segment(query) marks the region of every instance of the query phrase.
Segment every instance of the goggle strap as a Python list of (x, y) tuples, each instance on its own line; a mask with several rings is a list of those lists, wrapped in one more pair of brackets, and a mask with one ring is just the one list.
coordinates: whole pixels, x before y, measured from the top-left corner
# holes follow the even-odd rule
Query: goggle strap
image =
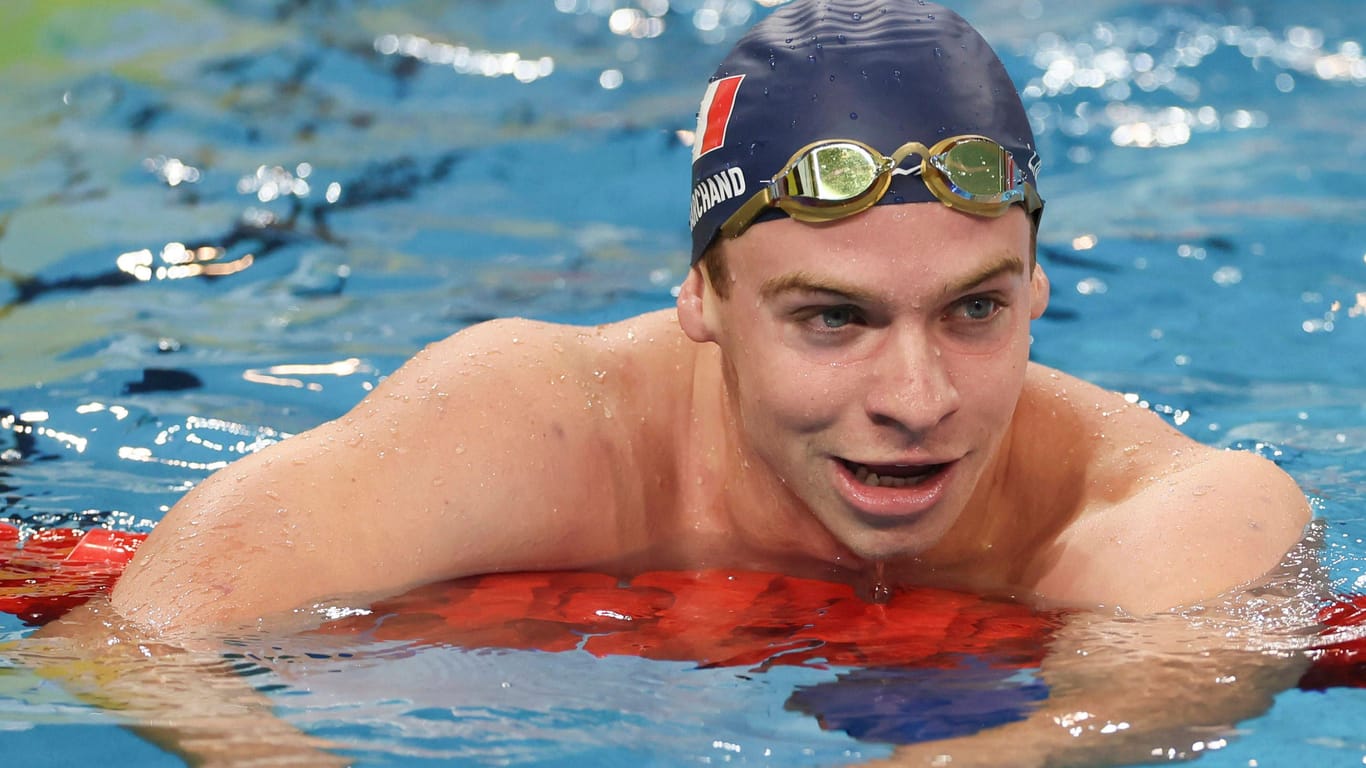
[(745, 232), (764, 210), (772, 206), (775, 199), (771, 191), (771, 183), (765, 185), (745, 202), (722, 226), (720, 231), (723, 236), (730, 238), (736, 238)]

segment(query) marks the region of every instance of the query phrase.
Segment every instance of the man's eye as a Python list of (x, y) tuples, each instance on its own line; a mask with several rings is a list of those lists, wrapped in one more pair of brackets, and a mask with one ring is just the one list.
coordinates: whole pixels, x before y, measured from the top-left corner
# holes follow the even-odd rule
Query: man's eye
[(857, 320), (855, 311), (852, 307), (844, 306), (839, 307), (833, 307), (822, 310), (819, 316), (822, 325), (828, 329), (836, 329), (841, 328)]
[(995, 300), (985, 297), (975, 297), (964, 301), (961, 306), (962, 315), (971, 320), (985, 320), (991, 318), (998, 310), (1000, 306)]

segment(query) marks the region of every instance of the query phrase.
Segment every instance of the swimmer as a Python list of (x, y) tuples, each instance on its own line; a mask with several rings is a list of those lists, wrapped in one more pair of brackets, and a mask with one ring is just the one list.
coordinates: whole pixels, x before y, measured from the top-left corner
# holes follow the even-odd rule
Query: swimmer
[[(332, 601), (368, 601), (430, 582), (489, 572), (578, 569), (627, 574), (643, 570), (719, 568), (763, 570), (865, 585), (943, 587), (1045, 606), (1150, 613), (1207, 599), (1263, 577), (1301, 537), (1310, 514), (1304, 495), (1287, 474), (1255, 455), (1200, 445), (1126, 398), (1029, 360), (1031, 322), (1045, 311), (1050, 285), (1034, 249), (1044, 205), (1036, 147), (1022, 103), (998, 57), (966, 20), (929, 2), (797, 0), (756, 23), (721, 63), (704, 94), (692, 148), (692, 264), (673, 308), (590, 329), (507, 318), (471, 327), (423, 350), (345, 416), (246, 457), (200, 483), (164, 516), (111, 596), (116, 613), (150, 634), (239, 625)], [(1023, 750), (1020, 734), (1006, 726), (999, 743)]]
[(675, 308), (593, 329), (507, 319), (474, 326), (424, 350), (344, 417), (245, 458), (202, 482), (165, 516), (113, 594), (114, 605), (129, 618), (155, 627), (244, 621), (340, 596), (389, 594), (427, 582), (493, 571), (564, 569), (754, 568), (842, 579), (869, 577), (880, 563), (889, 583), (949, 587), (1050, 605), (1117, 606), (1139, 613), (1199, 600), (1261, 576), (1298, 540), (1309, 515), (1304, 495), (1280, 469), (1254, 455), (1199, 445), (1123, 397), (1029, 361), (1030, 321), (1043, 313), (1050, 285), (1033, 252), (1042, 207), (1031, 127), (1006, 71), (983, 39), (953, 12), (928, 5), (800, 2), (780, 9), (752, 29), (720, 64), (702, 103), (693, 150), (693, 261)]

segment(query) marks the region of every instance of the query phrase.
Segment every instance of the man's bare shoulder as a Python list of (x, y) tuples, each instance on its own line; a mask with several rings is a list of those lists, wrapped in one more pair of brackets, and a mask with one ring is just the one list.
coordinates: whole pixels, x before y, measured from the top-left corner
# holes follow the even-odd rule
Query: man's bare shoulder
[[(649, 546), (636, 489), (620, 480), (637, 472), (623, 447), (642, 443), (619, 431), (628, 420), (614, 413), (634, 369), (656, 369), (671, 342), (668, 312), (604, 326), (586, 328), (512, 319), (479, 324), (428, 346), (387, 378), (348, 414), (246, 457), (203, 481), (166, 514), (113, 594), (115, 607), (128, 617), (160, 628), (232, 623), (256, 616), (276, 615), (330, 596), (392, 594), (417, 584), (495, 570), (587, 567)], [(193, 574), (192, 587), (178, 588), (180, 572)], [(231, 542), (231, 546), (203, 546), (206, 541)]]
[(678, 326), (675, 310), (669, 309), (639, 315), (616, 322), (592, 326), (569, 325), (513, 317), (496, 319), (473, 325), (430, 345), (415, 357), (454, 372), (496, 371), (508, 376), (524, 376), (529, 380), (556, 383), (567, 379), (569, 374), (585, 368), (593, 371), (647, 369), (659, 365), (659, 359), (676, 357), (687, 341)]
[(427, 347), (394, 376), (397, 388), (407, 391), (438, 386), (459, 387), (466, 397), (481, 400), (487, 410), (519, 409), (535, 413), (557, 413), (557, 417), (596, 431), (617, 431), (627, 422), (616, 417), (641, 411), (656, 415), (660, 403), (679, 403), (679, 388), (689, 381), (697, 347), (679, 329), (675, 310), (667, 309), (596, 326), (578, 326), (514, 318), (492, 320), (465, 329)]
[(1117, 604), (1133, 610), (1153, 610), (1204, 599), (1264, 575), (1300, 539), (1310, 515), (1306, 499), (1296, 483), (1278, 466), (1254, 454), (1204, 445), (1184, 435), (1138, 401), (1042, 366), (1033, 366), (1021, 405), (1022, 427), (1036, 430), (1041, 436), (1040, 448), (1066, 446), (1076, 471), (1068, 476), (1078, 508), (1075, 518), (1060, 537), (1038, 587), (1041, 594), (1066, 602)]

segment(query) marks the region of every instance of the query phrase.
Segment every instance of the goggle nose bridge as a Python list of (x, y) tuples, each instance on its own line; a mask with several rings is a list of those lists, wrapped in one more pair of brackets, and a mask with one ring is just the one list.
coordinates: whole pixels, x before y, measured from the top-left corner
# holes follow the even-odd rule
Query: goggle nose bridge
[[(919, 142), (907, 142), (895, 150), (890, 157), (890, 171), (892, 175), (908, 175), (917, 176), (922, 175), (925, 163), (930, 160), (929, 148)], [(913, 167), (903, 168), (902, 163), (910, 156), (920, 157), (920, 162)]]

